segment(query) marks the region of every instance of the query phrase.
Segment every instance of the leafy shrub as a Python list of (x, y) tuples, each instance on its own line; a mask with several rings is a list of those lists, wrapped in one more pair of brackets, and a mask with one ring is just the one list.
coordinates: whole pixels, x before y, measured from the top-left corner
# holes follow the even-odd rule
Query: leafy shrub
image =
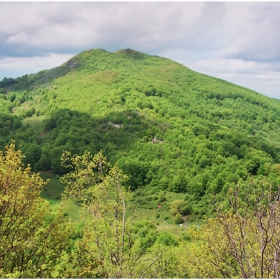
[(160, 233), (159, 234), (157, 238), (156, 243), (156, 244), (160, 244), (162, 245), (174, 247), (179, 245), (178, 240), (173, 234), (166, 232), (162, 232)]
[(185, 215), (187, 215), (191, 213), (192, 211), (192, 207), (183, 199), (179, 199), (181, 200), (175, 200), (171, 202), (170, 207), (170, 213), (174, 216), (178, 214)]
[(158, 203), (161, 203), (166, 201), (168, 199), (165, 197), (166, 196), (162, 194), (162, 196), (161, 194), (158, 200)]
[(178, 213), (178, 215), (177, 213), (174, 219), (174, 221), (177, 225), (178, 224), (184, 223), (182, 222), (184, 221), (182, 215)]
[(192, 209), (191, 205), (186, 205), (184, 206), (180, 209), (180, 213), (183, 215), (187, 215), (191, 214), (192, 210)]

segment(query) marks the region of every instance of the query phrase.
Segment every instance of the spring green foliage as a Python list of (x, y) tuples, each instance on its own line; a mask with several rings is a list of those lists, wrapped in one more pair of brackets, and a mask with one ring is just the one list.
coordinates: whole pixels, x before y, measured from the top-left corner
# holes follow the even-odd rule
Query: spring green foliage
[(131, 198), (131, 194), (121, 184), (127, 179), (116, 166), (110, 168), (101, 152), (94, 156), (87, 152), (80, 156), (76, 155), (72, 156), (69, 152), (64, 152), (62, 156), (62, 165), (73, 170), (61, 178), (62, 182), (66, 183), (66, 189), (64, 199), (73, 199), (80, 202), (83, 207), (86, 211), (83, 220), (85, 224), (83, 238), (78, 242), (76, 250), (69, 257), (68, 262), (75, 263), (74, 268), (65, 267), (64, 277), (117, 278), (160, 278), (168, 276), (176, 275), (175, 268), (175, 264), (170, 263), (174, 255), (167, 255), (164, 247), (176, 244), (176, 239), (171, 235), (168, 236), (172, 243), (166, 241), (162, 244), (162, 237), (156, 242), (158, 233), (155, 227), (149, 222), (142, 222), (133, 224), (127, 216), (128, 203)]
[(13, 142), (4, 152), (0, 154), (0, 184), (1, 188), (0, 205), (0, 277), (5, 278), (104, 278), (162, 278), (179, 276), (184, 274), (178, 274), (176, 267), (178, 262), (172, 250), (179, 244), (177, 238), (171, 234), (159, 234), (154, 225), (147, 221), (133, 223), (126, 215), (126, 211), (131, 194), (121, 184), (126, 178), (116, 166), (110, 168), (101, 152), (92, 157), (88, 152), (81, 156), (72, 156), (66, 151), (63, 155), (63, 164), (73, 171), (65, 175), (62, 180), (67, 183), (63, 205), (71, 198), (77, 200), (83, 206), (84, 214), (80, 227), (74, 228), (61, 213), (52, 212), (48, 203), (40, 197), (40, 193), (45, 184), (38, 174), (31, 173), (30, 167), (23, 167), (21, 151), (15, 149)]
[(170, 213), (174, 216), (178, 214), (183, 215), (187, 215), (191, 213), (191, 206), (184, 200), (175, 200), (171, 202), (170, 207)]
[[(279, 238), (280, 228), (279, 188), (273, 189), (265, 183), (261, 184), (254, 182), (251, 185), (241, 188), (237, 186), (233, 189), (229, 189), (225, 203), (218, 205), (216, 218), (208, 219), (200, 229), (192, 228), (188, 232), (191, 242), (182, 243), (182, 254), (186, 256), (182, 263), (183, 266), (187, 267), (189, 274), (192, 278), (279, 278), (279, 254), (280, 242)], [(227, 210), (226, 202), (229, 204), (231, 210)]]
[(182, 224), (184, 220), (183, 219), (182, 215), (178, 213), (177, 213), (174, 218), (174, 222), (177, 224)]
[(61, 214), (52, 213), (50, 208), (47, 202), (40, 198), (40, 193), (45, 183), (37, 174), (32, 174), (30, 168), (23, 165), (21, 152), (15, 150), (15, 145), (12, 143), (4, 153), (0, 153), (0, 254), (0, 278), (52, 278), (54, 269), (58, 263), (62, 252), (67, 252), (70, 246), (70, 227), (63, 218)]
[[(62, 165), (69, 171), (60, 179), (66, 185), (62, 206), (74, 200), (81, 205), (82, 213), (80, 223), (74, 228), (61, 213), (52, 212), (49, 204), (39, 196), (45, 183), (38, 174), (32, 173), (30, 167), (25, 167), (22, 161), (23, 157), (20, 151), (16, 149), (13, 142), (5, 151), (0, 153), (0, 236), (0, 277), (5, 278), (212, 278), (279, 278), (280, 233), (279, 188), (271, 186), (266, 182), (260, 183), (254, 180), (245, 188), (238, 185), (228, 189), (225, 198), (221, 203), (216, 195), (208, 196), (216, 208), (216, 217), (206, 220), (202, 226), (188, 228), (180, 238), (168, 232), (159, 232), (150, 221), (133, 222), (128, 215), (132, 194), (124, 185), (127, 178), (117, 166), (108, 164), (105, 156), (100, 152), (93, 156), (87, 150), (82, 156), (68, 152), (62, 152)], [(171, 213), (177, 213), (175, 217), (179, 219), (187, 204), (185, 200), (175, 200), (170, 206)]]
[(86, 51), (77, 55), (59, 67), (16, 79), (4, 79), (0, 84), (0, 105), (3, 109), (0, 115), (0, 145), (2, 149), (13, 138), (26, 156), (25, 160), (36, 171), (51, 171), (62, 176), (69, 170), (60, 166), (60, 158), (64, 150), (80, 155), (86, 150), (96, 155), (101, 149), (110, 163), (115, 164), (129, 177), (124, 185), (134, 191), (140, 188), (149, 190), (188, 193), (188, 203), (194, 205), (193, 214), (201, 218), (205, 214), (211, 214), (206, 201), (208, 194), (221, 194), (221, 200), (231, 184), (243, 184), (252, 176), (259, 180), (267, 179), (273, 186), (279, 185), (280, 117), (280, 104), (278, 100), (272, 99), (245, 88), (195, 72), (171, 60), (148, 55), (127, 49), (112, 53), (100, 49)]

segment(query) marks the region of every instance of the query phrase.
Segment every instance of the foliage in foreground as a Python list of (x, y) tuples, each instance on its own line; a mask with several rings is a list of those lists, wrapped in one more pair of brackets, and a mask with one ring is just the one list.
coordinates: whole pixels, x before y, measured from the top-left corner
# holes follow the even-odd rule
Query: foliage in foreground
[(83, 238), (77, 243), (77, 250), (71, 257), (74, 263), (81, 260), (81, 256), (77, 252), (84, 252), (82, 259), (84, 266), (82, 270), (69, 269), (65, 271), (65, 276), (70, 277), (89, 277), (93, 278), (97, 277), (110, 278), (156, 278), (173, 277), (177, 275), (179, 270), (176, 269), (176, 260), (169, 247), (165, 245), (156, 242), (158, 233), (154, 225), (148, 222), (142, 222), (134, 224), (127, 216), (128, 203), (131, 196), (130, 192), (123, 187), (122, 183), (127, 179), (116, 166), (109, 168), (108, 164), (102, 153), (92, 156), (87, 151), (81, 156), (76, 155), (72, 156), (69, 152), (64, 152), (62, 156), (62, 162), (65, 167), (73, 169), (73, 171), (63, 176), (61, 180), (66, 184), (66, 197), (79, 201), (86, 210), (84, 217), (84, 221), (85, 225)]
[(22, 157), (21, 152), (15, 150), (15, 146), (13, 143), (6, 149), (5, 153), (0, 152), (0, 254), (0, 277), (5, 278), (9, 277), (14, 278), (50, 278), (55, 267), (58, 263), (61, 253), (69, 251), (71, 229), (60, 214), (53, 214), (47, 202), (40, 198), (40, 193), (45, 183), (38, 175), (31, 173), (30, 167), (24, 167), (22, 163)]
[(229, 190), (228, 195), (230, 205), (232, 210), (224, 212), (222, 207), (217, 208), (217, 217), (209, 220), (199, 229), (192, 229), (189, 233), (192, 241), (184, 245), (186, 257), (182, 264), (187, 267), (190, 277), (195, 278), (280, 278), (280, 272), (280, 191), (263, 185), (258, 188), (257, 183), (244, 189), (236, 188)]
[(176, 267), (177, 262), (171, 244), (176, 245), (176, 239), (171, 243), (172, 235), (159, 235), (155, 227), (149, 222), (141, 222), (133, 224), (126, 216), (127, 201), (131, 194), (120, 184), (125, 178), (117, 167), (109, 168), (101, 152), (94, 157), (87, 153), (82, 156), (72, 156), (68, 153), (64, 153), (63, 162), (68, 168), (75, 165), (74, 172), (66, 175), (63, 179), (67, 184), (67, 188), (64, 199), (64, 205), (69, 198), (77, 200), (85, 209), (82, 229), (78, 232), (66, 219), (61, 213), (52, 213), (49, 204), (40, 197), (40, 192), (45, 184), (38, 174), (31, 173), (30, 167), (23, 167), (21, 151), (16, 151), (14, 143), (6, 148), (6, 152), (0, 154), (0, 184), (1, 188), (0, 205), (0, 278), (7, 278), (101, 278), (159, 278), (174, 277), (180, 275), (179, 271)]
[[(39, 197), (44, 183), (38, 174), (31, 173), (30, 167), (23, 167), (21, 152), (16, 150), (13, 142), (4, 153), (0, 153), (0, 236), (0, 278), (168, 278), (279, 278), (280, 256), (280, 190), (255, 183), (246, 188), (234, 187), (229, 189), (225, 201), (216, 205), (217, 217), (208, 220), (199, 228), (190, 228), (184, 236), (180, 239), (167, 232), (159, 233), (149, 221), (134, 223), (126, 216), (131, 193), (121, 184), (127, 179), (116, 166), (110, 167), (102, 153), (93, 156), (87, 152), (80, 156), (65, 152), (62, 158), (64, 167), (73, 170), (61, 179), (67, 185), (63, 203), (73, 199), (82, 206), (83, 212), (82, 227), (79, 232), (59, 213), (52, 213), (48, 203)], [(183, 209), (177, 207), (183, 204), (178, 200), (173, 206), (174, 213)]]

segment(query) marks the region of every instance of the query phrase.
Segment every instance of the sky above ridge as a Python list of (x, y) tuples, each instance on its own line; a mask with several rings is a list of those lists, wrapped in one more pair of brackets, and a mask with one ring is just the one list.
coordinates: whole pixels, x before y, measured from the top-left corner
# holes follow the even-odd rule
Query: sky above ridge
[(280, 99), (280, 2), (186, 2), (159, 2), (155, 1), (145, 2), (119, 2), (115, 1), (105, 2), (0, 2), (0, 81), (5, 77), (17, 77), (58, 66), (65, 62), (73, 56), (85, 50), (99, 48), (112, 52), (122, 49), (129, 48), (152, 55), (156, 55), (172, 59), (198, 72), (224, 79), (251, 89), (268, 96)]

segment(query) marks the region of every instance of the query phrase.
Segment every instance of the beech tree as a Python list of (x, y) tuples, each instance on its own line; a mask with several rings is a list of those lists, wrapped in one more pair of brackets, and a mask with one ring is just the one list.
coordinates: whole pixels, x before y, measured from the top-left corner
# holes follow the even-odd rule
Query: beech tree
[(69, 235), (71, 231), (70, 227), (64, 220), (62, 215), (52, 213), (48, 203), (43, 200), (40, 196), (41, 189), (46, 183), (40, 178), (39, 174), (33, 174), (29, 166), (25, 168), (21, 161), (23, 157), (20, 151), (15, 150), (15, 145), (13, 142), (4, 152), (0, 152), (0, 277), (3, 278), (51, 278), (59, 261), (62, 252), (68, 250), (70, 240)]

